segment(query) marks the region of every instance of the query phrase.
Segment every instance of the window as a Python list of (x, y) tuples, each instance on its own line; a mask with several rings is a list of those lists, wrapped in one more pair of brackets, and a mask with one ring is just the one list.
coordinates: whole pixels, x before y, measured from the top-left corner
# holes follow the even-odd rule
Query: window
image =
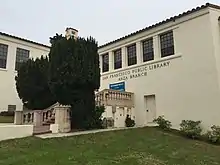
[(8, 46), (9, 45), (1, 44), (0, 45), (0, 68), (6, 69), (7, 60)]
[(16, 109), (16, 105), (8, 105), (8, 111), (15, 111)]
[(136, 49), (136, 44), (134, 44), (132, 45), (127, 47), (127, 52), (128, 62), (128, 66), (134, 65), (137, 64)]
[(143, 42), (143, 62), (154, 60), (154, 55), (153, 42), (153, 38), (149, 38), (151, 39), (148, 39), (144, 41)]
[(109, 57), (108, 53), (103, 55), (102, 54), (103, 62), (102, 66), (103, 72), (108, 72), (109, 70)]
[(122, 56), (121, 49), (119, 49), (115, 51), (114, 54), (114, 69), (117, 69), (122, 68)]
[(165, 57), (167, 56), (174, 55), (174, 44), (173, 35), (173, 31), (170, 31), (165, 33), (161, 35), (160, 34), (160, 39), (161, 53), (161, 57)]
[(16, 59), (15, 70), (19, 70), (20, 67), (22, 63), (27, 61), (29, 58), (29, 50), (21, 49), (22, 48), (17, 48), (16, 53)]

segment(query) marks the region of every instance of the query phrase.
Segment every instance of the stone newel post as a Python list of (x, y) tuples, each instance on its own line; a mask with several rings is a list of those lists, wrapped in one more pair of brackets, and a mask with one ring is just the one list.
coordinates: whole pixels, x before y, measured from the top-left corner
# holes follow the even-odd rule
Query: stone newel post
[(55, 124), (59, 125), (58, 126), (58, 132), (62, 133), (66, 133), (71, 131), (71, 125), (69, 111), (70, 106), (69, 108), (69, 106), (57, 105), (57, 107), (56, 105), (54, 109), (55, 111)]
[(43, 111), (41, 110), (35, 110), (34, 113), (34, 126), (41, 126), (43, 122)]
[(23, 111), (15, 111), (14, 118), (14, 124), (17, 125), (22, 125), (23, 123)]

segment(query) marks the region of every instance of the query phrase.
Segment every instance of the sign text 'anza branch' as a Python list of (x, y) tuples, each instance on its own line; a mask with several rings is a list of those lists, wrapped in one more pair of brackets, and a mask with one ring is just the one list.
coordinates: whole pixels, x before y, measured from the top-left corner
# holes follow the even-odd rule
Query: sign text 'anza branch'
[(148, 72), (149, 71), (170, 66), (170, 61), (165, 61), (167, 62), (163, 62), (155, 64), (145, 66), (141, 66), (137, 68), (133, 69), (132, 69), (125, 71), (120, 72), (111, 74), (106, 76), (103, 76), (102, 80), (105, 80), (114, 78), (118, 78), (118, 81), (126, 80), (140, 77), (147, 76)]

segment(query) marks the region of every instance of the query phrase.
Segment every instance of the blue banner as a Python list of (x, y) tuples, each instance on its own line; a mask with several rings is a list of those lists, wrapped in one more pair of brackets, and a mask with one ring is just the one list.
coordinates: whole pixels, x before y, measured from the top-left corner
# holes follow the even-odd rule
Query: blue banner
[(109, 88), (114, 90), (125, 91), (125, 82), (121, 82), (119, 83), (110, 84), (109, 87)]

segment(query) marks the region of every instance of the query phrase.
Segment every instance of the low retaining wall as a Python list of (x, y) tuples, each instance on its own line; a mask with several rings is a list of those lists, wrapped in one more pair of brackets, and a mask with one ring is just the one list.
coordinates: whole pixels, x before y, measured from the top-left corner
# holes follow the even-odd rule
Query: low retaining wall
[(5, 124), (1, 124), (0, 127), (0, 141), (5, 140), (11, 139), (20, 138), (31, 136), (33, 135), (33, 125), (21, 125)]

